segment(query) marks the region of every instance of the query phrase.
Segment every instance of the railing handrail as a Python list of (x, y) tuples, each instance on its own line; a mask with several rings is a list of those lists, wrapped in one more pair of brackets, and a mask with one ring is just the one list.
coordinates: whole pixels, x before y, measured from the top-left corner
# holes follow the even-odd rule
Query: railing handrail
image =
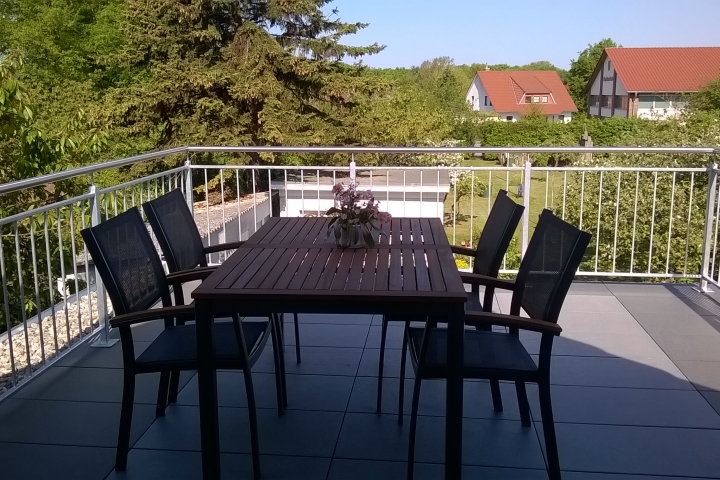
[(600, 146), (586, 147), (538, 147), (526, 146), (504, 147), (389, 147), (367, 146), (181, 146), (179, 147), (122, 158), (16, 181), (0, 184), (0, 195), (76, 177), (81, 175), (92, 174), (109, 169), (130, 165), (175, 154), (195, 152), (256, 153), (336, 153), (362, 154), (366, 153), (413, 154), (466, 153), (470, 154), (493, 153), (497, 154), (508, 153), (530, 154), (535, 153), (599, 153), (694, 154), (720, 154), (720, 148), (714, 147), (604, 147)]

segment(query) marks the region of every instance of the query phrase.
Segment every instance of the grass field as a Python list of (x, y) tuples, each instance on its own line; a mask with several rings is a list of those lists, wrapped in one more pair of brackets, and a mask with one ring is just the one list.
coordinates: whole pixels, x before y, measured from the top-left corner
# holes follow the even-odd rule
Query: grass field
[[(463, 241), (474, 246), (484, 226), (494, 199), (500, 189), (506, 189), (511, 199), (522, 204), (525, 199), (517, 196), (518, 185), (522, 183), (523, 171), (512, 171), (489, 170), (473, 172), (489, 188), (489, 195), (484, 198), (480, 196), (482, 192), (475, 192), (474, 198), (462, 197), (458, 203), (458, 207), (453, 219), (452, 209), (454, 194), (452, 187), (445, 202), (445, 216), (446, 232), (452, 244), (460, 245)], [(551, 208), (561, 215), (564, 176), (563, 172), (533, 172), (531, 178), (531, 183), (529, 191), (529, 234), (532, 235), (537, 219), (543, 208)], [(519, 256), (521, 246), (522, 220), (509, 251), (509, 257), (514, 255)], [(464, 161), (463, 166), (480, 167), (498, 167), (498, 162), (479, 159), (473, 159)]]

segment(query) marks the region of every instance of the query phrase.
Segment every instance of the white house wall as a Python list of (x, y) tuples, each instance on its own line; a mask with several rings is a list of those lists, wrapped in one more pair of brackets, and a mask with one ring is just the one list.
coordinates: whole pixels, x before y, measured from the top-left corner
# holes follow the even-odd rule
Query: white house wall
[(491, 106), (485, 106), (485, 98), (487, 93), (479, 78), (480, 77), (476, 74), (466, 95), (466, 101), (471, 105), (473, 110), (478, 111), (494, 112), (496, 110)]

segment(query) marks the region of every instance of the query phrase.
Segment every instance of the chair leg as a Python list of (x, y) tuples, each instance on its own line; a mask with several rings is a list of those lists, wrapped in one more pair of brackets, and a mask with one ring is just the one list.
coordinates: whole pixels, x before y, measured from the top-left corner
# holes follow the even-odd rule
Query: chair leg
[(407, 480), (412, 480), (414, 473), (414, 462), (415, 444), (419, 399), (422, 381), (420, 376), (416, 375), (414, 386), (412, 402), (409, 435), (408, 462), (407, 467)]
[(521, 423), (523, 427), (530, 427), (531, 425), (529, 402), (528, 402), (526, 390), (525, 383), (520, 381), (515, 381), (518, 403), (520, 411)]
[(284, 389), (283, 382), (283, 377), (281, 365), (281, 357), (280, 353), (282, 349), (282, 345), (279, 334), (279, 327), (277, 323), (275, 315), (271, 315), (269, 319), (271, 323), (271, 336), (273, 344), (273, 356), (275, 376), (276, 391), (278, 415), (283, 415), (284, 411), (284, 404), (283, 393)]
[(177, 402), (178, 392), (179, 394), (179, 389), (180, 371), (172, 371), (170, 377), (169, 389), (168, 400), (168, 404), (172, 404)]
[(382, 392), (383, 384), (384, 364), (384, 360), (386, 337), (387, 333), (388, 323), (383, 316), (381, 331), (381, 336), (380, 353), (378, 375), (377, 400), (376, 413), (381, 413), (382, 409)]
[(551, 400), (550, 387), (549, 381), (543, 381), (538, 384), (541, 416), (543, 427), (546, 451), (548, 470), (548, 475), (550, 480), (561, 480), (561, 475), (554, 423)]
[(253, 384), (250, 370), (247, 366), (243, 371), (245, 383), (247, 399), (249, 418), (252, 456), (254, 479), (257, 480), (261, 478), (259, 447), (258, 434), (257, 417)]
[(129, 446), (132, 418), (135, 389), (135, 374), (126, 370), (124, 373), (124, 381), (120, 420), (116, 458), (115, 469), (119, 471), (125, 471), (126, 469)]
[(502, 399), (499, 385), (499, 381), (496, 379), (490, 379), (489, 382), (490, 382), (491, 392), (493, 402), (494, 412), (502, 412), (503, 408)]
[(294, 312), (294, 320), (295, 338), (296, 360), (297, 363), (301, 363), (300, 343), (299, 328), (299, 321), (298, 314)]
[(403, 335), (402, 349), (400, 367), (400, 374), (398, 416), (398, 424), (403, 424), (404, 406), (404, 394), (405, 390), (404, 387), (406, 363), (408, 345), (409, 323), (406, 322)]
[(162, 371), (160, 375), (160, 380), (159, 384), (156, 408), (156, 417), (161, 417), (165, 416), (165, 410), (168, 403), (168, 390), (170, 381), (171, 371)]
[(281, 376), (281, 381), (283, 400), (283, 407), (287, 407), (288, 404), (287, 397), (286, 367), (284, 353), (285, 353), (284, 344), (284, 322), (282, 314), (276, 315), (277, 323), (280, 327), (278, 330), (279, 342), (281, 346), (278, 350), (279, 355)]

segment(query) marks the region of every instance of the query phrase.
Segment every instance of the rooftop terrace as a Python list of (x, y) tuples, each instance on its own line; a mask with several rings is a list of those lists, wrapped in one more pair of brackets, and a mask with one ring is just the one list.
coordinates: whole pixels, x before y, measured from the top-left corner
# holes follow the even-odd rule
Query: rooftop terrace
[[(587, 283), (574, 283), (558, 323), (565, 329), (555, 346), (552, 365), (553, 399), (563, 479), (619, 479), (720, 478), (720, 414), (720, 294), (700, 295), (688, 284)], [(380, 331), (380, 317), (300, 315), (303, 362), (295, 365), (291, 335), (287, 334), (289, 408), (281, 418), (276, 412), (271, 348), (266, 350), (253, 371), (259, 412), (263, 479), (404, 479), (409, 421), (399, 426), (396, 420), (401, 328), (390, 325), (383, 415), (374, 413)], [(194, 374), (184, 375), (178, 404), (169, 406), (166, 417), (155, 419), (154, 405), (158, 380), (151, 375), (139, 376), (128, 470), (122, 474), (113, 471), (122, 384), (120, 344), (107, 348), (90, 348), (86, 342), (0, 404), (0, 462), (5, 479), (198, 479), (201, 473), (197, 383)], [(493, 413), (489, 388), (485, 382), (466, 382), (464, 448), (465, 478), (504, 479), (546, 479), (536, 392), (531, 385), (529, 395), (535, 420), (533, 428), (521, 428), (513, 385), (502, 385), (506, 411)], [(238, 371), (218, 374), (223, 478), (252, 478), (242, 377)], [(423, 384), (418, 432), (417, 478), (440, 479), (443, 473), (444, 386), (435, 380)], [(140, 327), (135, 333), (139, 352), (157, 334), (161, 325)], [(496, 310), (508, 312), (509, 295), (497, 294)], [(525, 336), (527, 347), (537, 351), (538, 338)]]

